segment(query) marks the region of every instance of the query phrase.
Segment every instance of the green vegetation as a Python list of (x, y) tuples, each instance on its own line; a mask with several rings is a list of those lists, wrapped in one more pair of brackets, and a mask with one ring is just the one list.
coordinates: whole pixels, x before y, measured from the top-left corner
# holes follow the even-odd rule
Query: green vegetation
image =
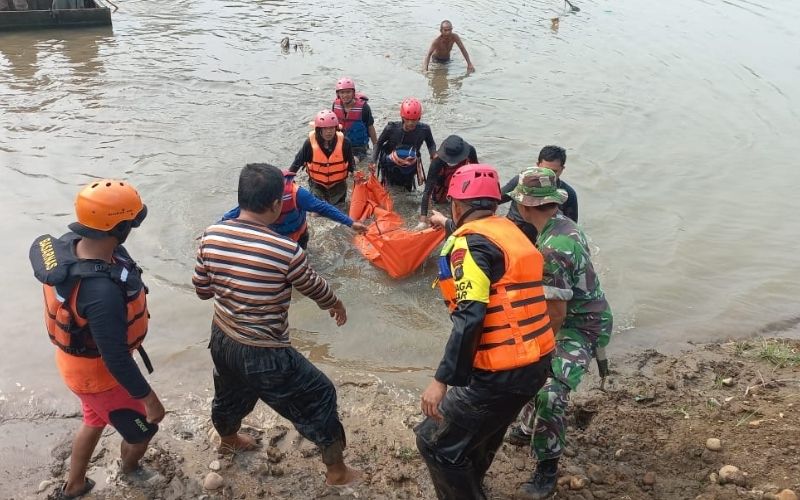
[(765, 360), (778, 367), (796, 366), (800, 365), (800, 344), (791, 341), (787, 339), (763, 339), (755, 342), (749, 341), (736, 342), (735, 347), (736, 355), (744, 357), (755, 357)]
[(395, 451), (395, 457), (402, 461), (402, 462), (407, 463), (419, 458), (419, 454), (416, 449), (403, 446)]

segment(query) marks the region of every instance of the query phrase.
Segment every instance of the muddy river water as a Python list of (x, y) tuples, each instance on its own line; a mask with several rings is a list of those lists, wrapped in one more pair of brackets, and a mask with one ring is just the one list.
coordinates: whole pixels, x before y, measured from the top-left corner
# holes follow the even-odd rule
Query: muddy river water
[[(41, 291), (26, 259), (31, 240), (41, 233), (61, 234), (72, 219), (72, 202), (78, 187), (97, 177), (124, 177), (138, 187), (150, 209), (146, 223), (131, 236), (128, 248), (144, 268), (151, 288), (152, 328), (146, 345), (157, 367), (153, 385), (166, 394), (205, 390), (211, 383), (207, 342), (212, 304), (196, 299), (190, 284), (197, 235), (234, 203), (238, 170), (248, 161), (264, 161), (287, 167), (304, 139), (313, 113), (330, 105), (335, 79), (349, 74), (369, 97), (378, 130), (397, 117), (399, 101), (410, 94), (421, 99), (437, 142), (459, 132), (506, 179), (532, 163), (543, 144), (566, 146), (569, 157), (564, 177), (578, 192), (582, 225), (591, 238), (603, 285), (615, 312), (616, 334), (612, 350), (647, 348), (677, 349), (692, 341), (751, 336), (766, 331), (798, 335), (800, 282), (797, 142), (800, 135), (800, 8), (794, 0), (676, 0), (668, 2), (577, 0), (580, 12), (570, 14), (558, 0), (403, 2), (352, 1), (180, 0), (166, 4), (143, 0), (125, 0), (114, 16), (113, 29), (0, 33), (0, 274), (3, 278), (0, 409), (6, 418), (77, 404), (58, 379), (42, 323)], [(434, 269), (430, 261), (413, 277), (396, 282), (366, 262), (352, 246), (351, 232), (326, 220), (312, 219), (311, 263), (332, 283), (348, 308), (349, 322), (340, 329), (308, 299), (296, 298), (289, 317), (298, 346), (319, 362), (390, 376), (414, 386), (435, 367), (449, 331), (448, 315), (431, 286)], [(450, 66), (421, 71), (424, 53), (442, 19), (449, 18), (467, 46), (477, 70), (471, 76), (456, 49)], [(400, 211), (412, 216), (419, 194), (399, 196)], [(289, 36), (288, 51), (279, 41)]]

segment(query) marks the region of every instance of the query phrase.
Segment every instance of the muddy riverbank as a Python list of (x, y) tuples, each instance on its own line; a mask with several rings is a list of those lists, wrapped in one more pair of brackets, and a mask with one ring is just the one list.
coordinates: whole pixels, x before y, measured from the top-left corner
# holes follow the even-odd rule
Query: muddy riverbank
[[(569, 440), (556, 499), (667, 499), (794, 498), (784, 489), (800, 490), (800, 341), (774, 339), (705, 344), (678, 355), (667, 355), (651, 350), (614, 360), (614, 372), (602, 393), (598, 379), (593, 375), (572, 400)], [(144, 462), (155, 474), (147, 481), (128, 483), (115, 476), (119, 437), (112, 431), (107, 432), (96, 452), (90, 474), (99, 484), (89, 499), (154, 499), (175, 500), (185, 498), (228, 499), (287, 498), (435, 498), (427, 473), (414, 445), (413, 426), (419, 421), (418, 394), (385, 382), (373, 374), (339, 369), (329, 370), (339, 389), (341, 414), (348, 432), (347, 460), (365, 471), (365, 481), (353, 491), (334, 491), (323, 487), (323, 469), (315, 447), (301, 438), (287, 422), (261, 403), (247, 421), (247, 429), (261, 438), (262, 450), (231, 457), (217, 456), (214, 434), (208, 417), (211, 393), (186, 396), (178, 408), (171, 409)], [(2, 451), (18, 457), (17, 487), (7, 498), (46, 498), (63, 479), (68, 458), (70, 433), (79, 423), (78, 414), (43, 415), (25, 420), (8, 419), (0, 423), (0, 437), (21, 446)], [(518, 484), (526, 479), (533, 464), (526, 451), (504, 443), (489, 473), (485, 485), (490, 498), (512, 498)], [(220, 474), (221, 486), (213, 491), (203, 488), (210, 472)]]

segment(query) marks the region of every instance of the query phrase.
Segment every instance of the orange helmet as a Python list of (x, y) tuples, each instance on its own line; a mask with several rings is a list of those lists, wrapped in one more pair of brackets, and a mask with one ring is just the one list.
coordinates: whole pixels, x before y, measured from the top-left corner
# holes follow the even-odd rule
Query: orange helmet
[(103, 179), (91, 183), (83, 188), (78, 194), (75, 201), (75, 207), (77, 222), (70, 224), (70, 229), (83, 236), (90, 238), (100, 238), (110, 236), (117, 236), (115, 229), (122, 224), (127, 231), (132, 227), (138, 227), (144, 219), (147, 213), (147, 209), (135, 188), (123, 181), (110, 179)]

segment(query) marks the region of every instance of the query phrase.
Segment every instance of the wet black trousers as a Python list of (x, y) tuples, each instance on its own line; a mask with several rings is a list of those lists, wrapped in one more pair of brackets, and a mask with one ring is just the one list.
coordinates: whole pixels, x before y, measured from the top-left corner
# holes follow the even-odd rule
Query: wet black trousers
[(345, 440), (344, 430), (337, 415), (337, 397), (335, 387), (328, 377), (292, 347), (278, 348), (268, 348), (248, 346), (232, 340), (214, 325), (209, 346), (214, 364), (214, 377), (215, 393), (212, 405), (212, 423), (221, 436), (232, 435), (239, 430), (242, 419), (254, 409), (256, 403), (260, 399), (283, 417), (291, 421), (299, 433), (322, 448), (324, 463), (335, 463), (340, 456)]
[[(532, 394), (505, 393), (494, 388), (469, 386), (465, 387), (452, 387), (446, 394), (440, 406), (440, 411), (444, 417), (440, 423), (428, 417), (415, 428), (417, 446), (427, 466), (439, 500), (469, 500), (486, 498), (482, 488), (482, 481), (494, 458), (496, 452), (502, 443), (507, 428), (516, 418), (519, 412), (531, 398)], [(536, 388), (541, 387), (544, 379), (530, 382)]]
[(402, 169), (394, 164), (388, 157), (384, 156), (381, 160), (381, 167), (384, 182), (390, 186), (402, 187), (408, 191), (414, 191), (416, 184), (416, 180), (417, 174), (416, 167)]

